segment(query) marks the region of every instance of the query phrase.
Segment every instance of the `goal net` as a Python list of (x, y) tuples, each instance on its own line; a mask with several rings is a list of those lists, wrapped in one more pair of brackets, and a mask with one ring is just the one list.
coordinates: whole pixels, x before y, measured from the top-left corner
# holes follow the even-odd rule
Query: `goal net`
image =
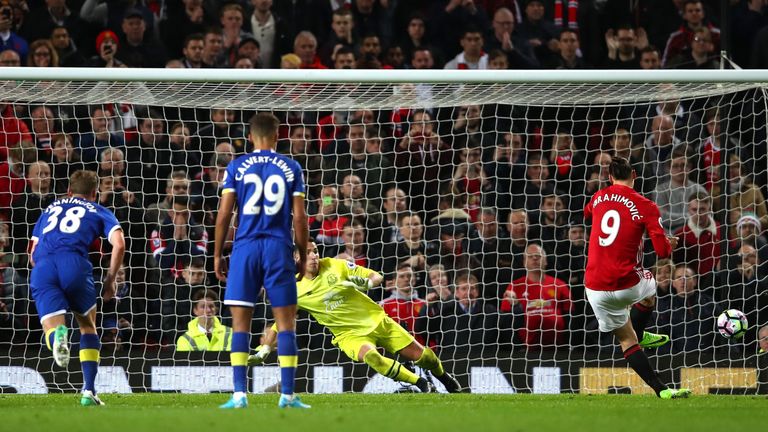
[[(247, 120), (258, 111), (271, 111), (281, 120), (279, 151), (295, 158), (304, 169), (310, 230), (322, 256), (346, 259), (384, 274), (385, 284), (367, 293), (420, 342), (433, 348), (464, 386), (477, 393), (651, 392), (627, 366), (613, 337), (599, 332), (582, 285), (590, 224), (581, 213), (593, 193), (609, 184), (607, 167), (617, 154), (630, 160), (637, 173), (636, 189), (660, 205), (663, 229), (680, 240), (671, 260), (658, 260), (648, 243), (642, 263), (657, 276), (658, 300), (647, 330), (671, 335), (671, 343), (648, 353), (664, 382), (703, 393), (767, 393), (768, 295), (766, 97), (764, 84), (748, 72), (564, 72), (330, 71), (38, 70), (0, 69), (0, 214), (0, 392), (39, 393), (76, 390), (83, 383), (75, 353), (67, 371), (56, 367), (44, 343), (38, 314), (30, 294), (28, 244), (32, 228), (45, 207), (67, 192), (68, 177), (80, 168), (99, 172), (99, 202), (115, 212), (127, 237), (127, 252), (115, 299), (98, 302), (98, 324), (103, 345), (97, 385), (101, 392), (175, 391), (190, 392), (231, 391), (232, 383), (226, 350), (231, 336), (229, 311), (218, 302), (227, 288), (212, 275), (213, 230), (223, 172), (232, 159), (251, 150)], [(331, 332), (300, 314), (298, 389), (314, 393), (410, 391), (349, 358), (332, 344)], [(728, 308), (743, 311), (750, 325), (742, 339), (719, 336), (715, 318)], [(273, 391), (279, 375), (275, 356), (249, 371), (250, 391)], [(103, 240), (90, 248), (97, 288), (108, 263), (109, 244)], [(252, 324), (252, 349), (272, 316), (262, 294)], [(79, 336), (75, 330), (72, 340), (76, 354)]]

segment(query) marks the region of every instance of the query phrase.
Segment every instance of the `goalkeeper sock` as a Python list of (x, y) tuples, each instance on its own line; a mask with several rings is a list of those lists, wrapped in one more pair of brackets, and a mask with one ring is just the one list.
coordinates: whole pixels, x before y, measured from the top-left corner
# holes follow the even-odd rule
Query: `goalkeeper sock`
[(652, 309), (639, 303), (635, 303), (631, 309), (630, 314), (630, 318), (633, 328), (637, 335), (638, 341), (642, 340), (646, 326), (652, 314)]
[(83, 374), (84, 384), (83, 390), (89, 390), (95, 394), (95, 380), (98, 370), (100, 344), (100, 340), (98, 334), (81, 334), (79, 356), (81, 364), (81, 369)]
[(422, 368), (430, 371), (434, 376), (439, 377), (445, 374), (444, 369), (440, 360), (434, 352), (428, 347), (424, 347), (422, 354), (415, 364)]
[(233, 370), (233, 374), (234, 392), (241, 392), (245, 393), (247, 390), (247, 362), (249, 353), (249, 342), (250, 334), (247, 332), (233, 332), (231, 345), (230, 360)]
[(637, 343), (623, 352), (625, 358), (631, 367), (643, 380), (647, 384), (659, 395), (661, 391), (667, 389), (667, 386), (662, 383), (655, 372), (652, 368), (646, 355), (642, 349)]
[(45, 336), (45, 340), (47, 348), (51, 351), (53, 350), (56, 329), (55, 327), (46, 331)]
[(296, 336), (294, 331), (280, 331), (277, 336), (278, 361), (280, 366), (281, 374), (281, 393), (285, 395), (293, 395), (294, 391), (294, 385), (296, 368), (298, 362)]
[(419, 378), (417, 375), (409, 370), (400, 363), (392, 359), (382, 356), (376, 349), (370, 349), (364, 356), (363, 361), (380, 374), (396, 381), (405, 382), (415, 385)]

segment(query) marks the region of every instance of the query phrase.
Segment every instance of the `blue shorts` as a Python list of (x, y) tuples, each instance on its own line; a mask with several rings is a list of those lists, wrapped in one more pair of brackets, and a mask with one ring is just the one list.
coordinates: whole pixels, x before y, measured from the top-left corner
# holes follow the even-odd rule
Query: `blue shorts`
[(31, 293), (36, 305), (41, 322), (49, 317), (65, 313), (68, 309), (80, 315), (86, 315), (96, 304), (96, 289), (94, 284), (92, 264), (85, 258), (77, 254), (64, 253), (45, 258), (35, 263), (31, 273), (30, 283)]
[(279, 307), (297, 304), (296, 269), (293, 257), (292, 246), (281, 240), (270, 238), (261, 238), (255, 240), (237, 241), (231, 255), (224, 299), (224, 304), (238, 306), (254, 306), (260, 289), (264, 287), (272, 307)]

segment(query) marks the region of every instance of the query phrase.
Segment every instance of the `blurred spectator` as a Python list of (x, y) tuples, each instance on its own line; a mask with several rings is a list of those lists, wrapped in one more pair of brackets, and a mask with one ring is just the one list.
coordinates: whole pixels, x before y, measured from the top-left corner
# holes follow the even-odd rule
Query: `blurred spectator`
[(204, 44), (202, 56), (203, 67), (214, 68), (223, 67), (224, 51), (224, 38), (222, 30), (220, 27), (209, 27), (204, 34)]
[(197, 222), (190, 213), (188, 196), (181, 195), (174, 198), (172, 205), (168, 210), (166, 218), (152, 231), (150, 248), (153, 256), (163, 271), (164, 279), (173, 279), (178, 277), (186, 265), (195, 257), (204, 257), (207, 250), (208, 234), (202, 225)]
[(334, 186), (324, 186), (315, 206), (315, 211), (314, 215), (309, 217), (309, 227), (311, 237), (315, 239), (321, 251), (322, 257), (331, 256), (335, 256), (339, 248), (343, 241), (342, 237), (343, 227), (350, 219), (349, 217), (340, 215), (340, 210), (338, 200), (338, 189)]
[(43, 151), (50, 155), (52, 136), (58, 132), (56, 122), (56, 117), (52, 109), (46, 106), (41, 105), (32, 108), (30, 112), (31, 126), (31, 130), (37, 149)]
[(93, 67), (126, 67), (124, 62), (116, 58), (119, 47), (119, 43), (117, 35), (110, 30), (105, 30), (97, 36), (95, 43), (97, 55), (88, 60), (86, 66)]
[(526, 167), (526, 182), (523, 191), (516, 190), (513, 194), (513, 208), (523, 208), (529, 211), (534, 211), (539, 210), (542, 196), (554, 193), (554, 188), (550, 181), (549, 160), (538, 152), (529, 152)]
[(528, 212), (523, 209), (513, 209), (508, 215), (507, 219), (506, 230), (508, 235), (501, 238), (501, 243), (500, 248), (502, 252), (501, 261), (511, 263), (506, 270), (502, 267), (499, 277), (501, 281), (507, 281), (514, 280), (524, 275), (525, 269), (523, 260), (526, 248), (530, 239), (534, 240), (536, 236), (529, 236), (529, 223)]
[(382, 301), (381, 305), (386, 314), (411, 333), (415, 331), (415, 321), (425, 304), (423, 300), (419, 298), (414, 286), (416, 282), (413, 270), (409, 264), (403, 263), (398, 266), (396, 273), (394, 284), (394, 288), (390, 296)]
[[(740, 157), (735, 153), (730, 153), (727, 158), (728, 163), (726, 171), (725, 195), (727, 199), (726, 205), (729, 210), (728, 220), (729, 224), (729, 238), (737, 238), (736, 226), (740, 217), (745, 214), (752, 214), (757, 217), (761, 226), (768, 227), (768, 208), (765, 197), (760, 188), (755, 184), (753, 175), (743, 173), (743, 165)], [(717, 197), (721, 195), (719, 184), (714, 184), (712, 195)], [(715, 203), (716, 212), (723, 211), (719, 198)]]
[(700, 276), (700, 286), (704, 289), (711, 287), (714, 279), (714, 271), (720, 267), (719, 262), (721, 256), (725, 251), (725, 234), (720, 224), (716, 222), (711, 213), (711, 197), (705, 192), (698, 192), (689, 196), (687, 205), (688, 217), (684, 225), (674, 233), (678, 238), (678, 245), (673, 254), (674, 262), (687, 265), (695, 270)]
[(194, 318), (189, 322), (187, 331), (179, 337), (176, 343), (176, 351), (182, 352), (191, 351), (231, 351), (232, 328), (223, 325), (217, 317), (219, 297), (212, 289), (199, 289), (192, 297)]
[(205, 266), (203, 260), (195, 259), (189, 262), (184, 268), (179, 278), (163, 285), (163, 289), (161, 297), (162, 301), (162, 329), (170, 334), (175, 341), (177, 336), (176, 331), (184, 331), (186, 318), (193, 314), (194, 305), (193, 296), (197, 294), (207, 286)]
[(483, 283), (483, 296), (488, 299), (496, 299), (499, 295), (500, 272), (502, 268), (508, 268), (511, 264), (502, 248), (503, 244), (500, 238), (501, 233), (498, 225), (497, 212), (495, 208), (484, 207), (479, 211), (479, 215), (469, 234), (468, 253), (477, 257), (480, 264), (481, 279)]
[(358, 35), (376, 34), (384, 44), (389, 44), (392, 38), (392, 24), (390, 14), (386, 9), (390, 7), (389, 2), (382, 2), (374, 0), (352, 0), (351, 9), (354, 15), (354, 21), (356, 25), (356, 31)]
[(112, 128), (110, 124), (113, 120), (112, 114), (105, 110), (101, 106), (97, 106), (91, 109), (90, 116), (90, 131), (78, 133), (79, 140), (78, 145), (80, 149), (81, 158), (87, 163), (98, 161), (103, 150), (110, 147), (115, 147), (119, 148), (124, 147), (125, 144), (123, 139), (119, 134), (110, 132)]
[(166, 220), (168, 213), (172, 208), (174, 202), (177, 197), (189, 197), (190, 183), (189, 179), (184, 171), (174, 171), (168, 177), (166, 183), (164, 200), (158, 203), (149, 204), (144, 215), (144, 222), (149, 226), (154, 226), (159, 224)]
[(510, 208), (512, 204), (513, 184), (523, 183), (525, 176), (525, 150), (523, 146), (523, 137), (519, 134), (511, 132), (500, 134), (497, 144), (490, 149), (486, 149), (483, 159), (483, 168), (487, 176), (494, 185), (493, 191), (487, 194), (488, 198), (484, 204), (492, 205), (500, 209)]
[(489, 52), (489, 62), (488, 69), (495, 70), (505, 70), (510, 68), (509, 61), (505, 53), (500, 50), (493, 50)]
[(424, 48), (428, 49), (432, 48), (429, 42), (427, 34), (426, 21), (421, 14), (416, 13), (408, 19), (405, 36), (401, 38), (402, 54), (407, 58), (413, 58), (414, 53), (418, 50)]
[(134, 265), (138, 263), (143, 266), (146, 247), (147, 226), (144, 222), (144, 216), (145, 208), (140, 198), (134, 193), (126, 189), (124, 185), (120, 183), (120, 177), (102, 176), (99, 179), (98, 202), (113, 212), (120, 223), (126, 237), (127, 250), (131, 252), (129, 256), (129, 264)]
[[(721, 127), (721, 120), (719, 109), (715, 107), (711, 107), (706, 110), (703, 118), (707, 134), (707, 136), (702, 142), (700, 148), (701, 157), (700, 164), (705, 176), (703, 178), (705, 187), (708, 191), (712, 192), (716, 184), (720, 182), (724, 153), (721, 148), (726, 144), (723, 139), (727, 139), (727, 144), (734, 148), (739, 148), (739, 142), (732, 136), (724, 136)], [(720, 188), (718, 184), (718, 193)]]
[[(196, 210), (201, 210), (205, 213), (201, 220), (206, 226), (213, 227), (216, 218), (215, 213), (218, 209), (220, 190), (226, 171), (227, 166), (233, 160), (231, 155), (216, 153), (211, 159), (203, 171), (200, 180), (191, 184), (189, 193), (192, 201), (192, 207)], [(209, 235), (214, 235), (213, 230), (211, 227)]]
[(458, 151), (459, 159), (455, 165), (454, 171), (452, 177), (451, 190), (454, 196), (458, 197), (462, 197), (465, 204), (464, 209), (470, 216), (472, 221), (477, 221), (479, 214), (479, 210), (482, 204), (484, 193), (492, 191), (493, 185), (486, 175), (482, 167), (481, 150), (476, 141), (470, 141), (467, 146)]
[(298, 33), (294, 40), (293, 51), (301, 60), (301, 68), (308, 69), (327, 69), (327, 66), (323, 64), (321, 59), (317, 54), (317, 40), (311, 32), (307, 31), (303, 31)]
[(653, 267), (653, 273), (655, 276), (657, 284), (657, 296), (659, 297), (664, 296), (669, 294), (671, 290), (671, 282), (675, 267), (675, 265), (671, 259), (659, 259)]
[(165, 48), (161, 42), (152, 36), (152, 33), (147, 31), (147, 28), (143, 13), (137, 9), (129, 9), (123, 17), (122, 30), (124, 37), (121, 41), (115, 57), (125, 64), (130, 67), (155, 67), (160, 68), (164, 67), (167, 59)]
[(28, 164), (25, 174), (27, 184), (22, 195), (17, 198), (13, 203), (12, 216), (13, 214), (12, 234), (14, 241), (13, 252), (22, 255), (18, 262), (19, 266), (26, 267), (28, 257), (26, 253), (28, 240), (31, 236), (33, 229), (43, 210), (54, 201), (56, 197), (52, 190), (51, 169), (49, 164), (44, 161), (38, 161)]
[(699, 193), (707, 194), (703, 187), (689, 179), (691, 164), (685, 152), (681, 151), (676, 151), (672, 156), (670, 161), (669, 180), (663, 183), (658, 184), (654, 193), (654, 201), (658, 204), (664, 229), (671, 233), (684, 226), (689, 196)]
[[(9, 1), (3, 0), (0, 4), (0, 33), (4, 35), (0, 40), (0, 51), (12, 50), (18, 54), (20, 58), (20, 62), (26, 62), (27, 57), (29, 50), (28, 42), (22, 36), (18, 35), (13, 31), (14, 15), (14, 11)], [(47, 33), (41, 37), (48, 37)]]
[(532, 69), (537, 68), (539, 64), (528, 41), (519, 34), (516, 30), (515, 15), (507, 8), (503, 7), (496, 10), (493, 16), (492, 26), (492, 30), (485, 38), (485, 43), (484, 48), (485, 52), (490, 52), (494, 50), (500, 50), (507, 55), (509, 68), (514, 69)]
[(131, 283), (127, 279), (125, 265), (122, 265), (115, 276), (115, 284), (116, 288), (115, 295), (108, 301), (103, 301), (100, 307), (100, 322), (98, 323), (103, 330), (101, 340), (103, 344), (114, 343), (116, 351), (123, 348), (123, 342), (129, 342), (132, 332), (132, 313), (134, 309), (132, 302)]
[(240, 155), (245, 153), (251, 150), (251, 144), (246, 137), (246, 133), (242, 124), (236, 121), (236, 110), (220, 108), (212, 108), (210, 111), (210, 122), (199, 127), (196, 134), (199, 138), (201, 152), (203, 161), (208, 160), (215, 151), (216, 145), (224, 141), (231, 143), (233, 147), (235, 154)]
[(22, 66), (21, 63), (21, 58), (17, 52), (12, 49), (8, 49), (0, 52), (0, 66), (7, 67), (18, 67)]
[(337, 52), (342, 48), (348, 48), (354, 55), (354, 49), (356, 42), (353, 31), (355, 26), (353, 15), (351, 9), (339, 8), (334, 11), (332, 15), (331, 27), (332, 31), (320, 49), (318, 54), (322, 63), (327, 65), (332, 64), (336, 61)]
[(520, 308), (515, 312), (524, 314), (524, 327), (518, 330), (519, 337), (530, 347), (534, 346), (539, 347), (550, 345), (559, 345), (568, 341), (568, 325), (572, 308), (570, 291), (566, 283), (546, 274), (546, 254), (539, 244), (529, 244), (526, 249), (525, 258), (526, 276), (514, 280), (508, 287), (501, 304), (500, 311), (504, 313), (513, 312), (513, 307), (519, 304)]
[(661, 54), (658, 48), (652, 45), (650, 45), (640, 50), (639, 57), (640, 55), (639, 64), (640, 68), (646, 70), (653, 70), (661, 68)]
[(569, 29), (565, 29), (560, 32), (558, 40), (560, 49), (559, 54), (549, 65), (550, 68), (559, 69), (587, 69), (591, 67), (583, 58), (579, 56), (580, 48), (580, 44), (577, 33), (573, 30)]
[[(319, 195), (323, 182), (323, 172), (322, 165), (325, 159), (321, 158), (317, 153), (313, 145), (313, 138), (312, 129), (304, 125), (292, 125), (289, 130), (288, 137), (288, 142), (283, 141), (278, 143), (278, 149), (284, 154), (289, 155), (303, 167), (304, 171), (305, 182), (307, 189), (307, 199), (314, 199)], [(375, 185), (368, 184), (369, 188)], [(287, 144), (287, 148), (281, 147)]]
[(476, 269), (480, 266), (480, 262), (476, 256), (470, 254), (468, 250), (468, 244), (467, 233), (469, 220), (456, 218), (437, 219), (438, 227), (437, 239), (428, 242), (427, 247), (427, 265), (441, 264), (448, 271), (453, 275), (463, 272)]
[(479, 105), (468, 105), (466, 106), (461, 106), (455, 109), (455, 115), (449, 139), (454, 151), (461, 151), (466, 148), (480, 145), (484, 148), (489, 148), (494, 146), (495, 142), (495, 134), (481, 130), (483, 121), (482, 114), (482, 107)]
[(610, 29), (606, 32), (605, 37), (606, 45), (608, 49), (608, 57), (605, 66), (610, 69), (640, 69), (640, 51), (648, 46), (648, 41), (644, 29), (638, 28), (636, 32), (632, 27), (626, 26), (615, 29)]
[(522, 22), (518, 25), (517, 30), (520, 37), (527, 41), (532, 48), (539, 63), (543, 65), (552, 63), (559, 52), (559, 34), (558, 29), (554, 24), (551, 19), (545, 17), (545, 8), (543, 0), (529, 0), (525, 3), (524, 16)]
[(718, 55), (714, 50), (713, 36), (711, 31), (705, 27), (694, 30), (694, 36), (690, 48), (685, 49), (679, 54), (669, 59), (668, 60), (667, 68), (672, 69), (720, 69)]
[(700, 291), (697, 276), (693, 269), (683, 264), (678, 264), (674, 271), (672, 285), (672, 294), (658, 298), (656, 309), (656, 321), (659, 331), (670, 336), (671, 342), (657, 349), (657, 353), (688, 353), (703, 350), (711, 350), (715, 343), (711, 320), (719, 311), (712, 297)]
[(488, 55), (483, 52), (483, 36), (481, 31), (475, 28), (465, 28), (462, 33), (460, 44), (463, 50), (462, 52), (456, 55), (456, 57), (445, 64), (444, 69), (488, 69)]
[(355, 219), (352, 219), (344, 225), (342, 232), (343, 248), (336, 257), (379, 272), (382, 270), (382, 256), (381, 251), (377, 244), (370, 244), (366, 243), (366, 231), (364, 225)]
[[(82, 163), (79, 155), (74, 147), (70, 136), (65, 134), (54, 135), (51, 153), (51, 163), (53, 167), (53, 172), (52, 176), (54, 184), (53, 188), (56, 195), (64, 195), (68, 192), (69, 179), (71, 175), (78, 170), (86, 169), (86, 165)], [(95, 171), (95, 167), (89, 165), (88, 167)]]
[(373, 240), (369, 239), (368, 241), (381, 241), (385, 247), (389, 243), (399, 242), (404, 238), (399, 228), (400, 219), (408, 212), (407, 195), (402, 189), (392, 186), (385, 191), (382, 205), (383, 209), (383, 213), (378, 236), (373, 236)]
[(646, 149), (648, 149), (656, 165), (655, 170), (657, 176), (662, 178), (669, 174), (668, 163), (672, 154), (675, 149), (680, 148), (683, 144), (675, 135), (675, 121), (670, 115), (660, 114), (653, 117), (650, 131), (645, 142)]
[[(237, 68), (262, 68), (260, 53), (260, 46), (258, 41), (250, 35), (241, 39), (237, 49), (237, 54), (235, 58), (235, 61), (232, 67)], [(240, 63), (243, 59), (250, 61), (250, 66), (246, 67)], [(237, 67), (239, 63), (241, 66)]]
[(202, 34), (205, 30), (206, 22), (213, 21), (206, 14), (203, 4), (205, 0), (184, 0), (180, 2), (166, 2), (165, 5), (166, 18), (159, 27), (160, 31), (160, 37), (164, 42), (170, 56), (174, 57), (178, 56), (187, 45), (186, 41), (188, 37), (197, 34)]
[(145, 204), (150, 204), (158, 201), (164, 187), (163, 182), (173, 170), (172, 160), (178, 161), (180, 165), (184, 163), (184, 154), (172, 154), (168, 142), (163, 116), (155, 112), (150, 112), (139, 120), (139, 132), (136, 137), (127, 141), (125, 159), (127, 163), (127, 173), (128, 177), (140, 184), (139, 189), (144, 195)]
[(570, 196), (577, 196), (584, 188), (584, 181), (586, 169), (586, 157), (585, 152), (578, 149), (570, 132), (560, 131), (555, 135), (551, 153), (548, 159), (553, 163), (555, 187)]
[(332, 56), (333, 60), (332, 64), (334, 69), (354, 69), (357, 63), (355, 54), (352, 48), (345, 47), (342, 46), (335, 50)]
[(758, 354), (765, 354), (768, 350), (768, 324), (759, 329), (758, 336), (759, 347)]
[(404, 67), (405, 56), (400, 46), (395, 45), (387, 47), (386, 54), (384, 60), (384, 64), (394, 69), (403, 69)]
[(136, 183), (136, 179), (130, 179), (126, 173), (126, 164), (124, 155), (124, 151), (118, 148), (106, 148), (101, 154), (98, 171), (99, 176), (109, 176), (115, 178), (115, 182), (132, 190), (137, 191), (138, 189), (134, 188), (134, 183)]
[[(582, 296), (583, 290), (582, 285), (586, 260), (586, 243), (585, 226), (581, 214), (574, 214), (568, 222), (567, 231), (563, 240), (557, 242), (554, 255), (556, 257), (555, 261), (558, 278), (566, 282), (571, 288), (574, 300), (586, 298)], [(579, 295), (575, 294), (577, 285), (579, 289)], [(571, 328), (577, 328), (575, 325)]]
[(720, 30), (705, 19), (705, 11), (701, 0), (686, 0), (683, 2), (682, 17), (685, 22), (678, 30), (670, 35), (667, 41), (662, 61), (662, 66), (667, 67), (671, 60), (691, 47), (695, 37), (695, 31), (701, 28), (707, 28), (711, 34), (711, 41), (712, 47), (715, 52), (719, 52), (720, 44)]
[(45, 39), (34, 41), (30, 46), (28, 62), (27, 66), (34, 67), (59, 67), (59, 59), (58, 54), (49, 40)]
[(420, 286), (423, 281), (424, 277), (423, 273), (426, 269), (427, 244), (424, 236), (425, 232), (423, 223), (419, 215), (415, 213), (411, 213), (404, 211), (399, 214), (398, 231), (402, 238), (395, 241), (384, 244), (383, 255), (385, 259), (383, 269), (385, 277), (390, 278), (398, 267), (403, 264), (408, 264), (416, 276)]
[(411, 198), (411, 209), (418, 211), (427, 211), (428, 215), (437, 208), (438, 194), (441, 182), (450, 178), (452, 167), (450, 166), (453, 159), (452, 151), (448, 146), (434, 130), (434, 123), (430, 114), (425, 111), (413, 111), (410, 118), (410, 128), (407, 133), (396, 146), (394, 164), (396, 168), (396, 180), (402, 186), (407, 185), (407, 192)]
[[(73, 11), (68, 8), (65, 0), (46, 0), (44, 5), (40, 5), (32, 8), (24, 18), (24, 23), (18, 33), (28, 41), (37, 41), (41, 39), (47, 39), (57, 26), (62, 26), (70, 32), (78, 43), (84, 43), (83, 37), (87, 32), (86, 24), (80, 17), (78, 11)], [(33, 49), (29, 51), (32, 53)]]
[[(476, 33), (483, 34), (477, 30), (490, 28), (489, 20), (485, 10), (478, 7), (475, 1), (459, 0), (438, 0), (430, 2), (430, 7), (425, 14), (434, 25), (430, 24), (430, 39), (439, 46), (441, 53), (448, 57), (457, 54), (458, 42), (462, 39), (467, 29), (474, 28)], [(479, 41), (479, 46), (482, 47), (482, 41)]]
[(645, 194), (651, 193), (655, 188), (655, 181), (656, 177), (655, 162), (650, 151), (645, 148), (644, 144), (633, 142), (632, 135), (629, 130), (622, 128), (618, 128), (612, 137), (610, 143), (614, 156), (622, 157), (628, 160), (637, 173), (637, 177), (635, 181), (637, 190)]
[(487, 345), (493, 346), (499, 342), (499, 327), (498, 312), (494, 306), (480, 298), (479, 282), (475, 276), (469, 273), (462, 273), (456, 278), (454, 298), (443, 301), (436, 299), (426, 307), (422, 307), (419, 318), (416, 324), (417, 334), (424, 335), (428, 343), (437, 345), (443, 354), (450, 355), (457, 350), (480, 349)]
[(253, 13), (245, 23), (244, 29), (252, 34), (259, 44), (260, 48), (260, 64), (265, 68), (276, 68), (279, 64), (280, 60), (280, 56), (291, 51), (292, 36), (294, 32), (289, 30), (289, 26), (293, 26), (300, 23), (286, 21), (278, 14), (272, 11), (273, 5), (273, 0), (251, 0), (254, 8)]
[(203, 59), (203, 55), (205, 43), (205, 36), (200, 33), (194, 33), (187, 36), (184, 41), (182, 50), (183, 56), (180, 60), (183, 64), (183, 68), (200, 68), (204, 66)]
[(169, 144), (172, 152), (180, 152), (183, 156), (183, 167), (187, 173), (189, 178), (195, 178), (199, 177), (202, 167), (202, 155), (196, 142), (194, 144), (190, 129), (185, 123), (178, 122), (171, 125), (169, 129)]
[(731, 38), (730, 55), (734, 62), (743, 68), (750, 67), (750, 60), (752, 49), (756, 44), (758, 32), (768, 24), (768, 17), (765, 13), (765, 2), (761, 0), (748, 0), (738, 2), (738, 4), (731, 3), (732, 13), (730, 27), (732, 29)]
[(757, 251), (759, 262), (765, 267), (761, 269), (761, 273), (768, 274), (768, 242), (762, 234), (763, 227), (759, 219), (752, 213), (745, 212), (741, 214), (736, 224), (735, 237), (730, 238), (728, 250), (728, 261), (725, 268), (732, 269), (741, 264), (741, 256), (738, 252), (742, 246), (747, 245), (751, 246)]
[[(15, 114), (13, 105), (0, 102), (0, 160), (5, 159), (8, 154), (8, 150), (14, 147), (27, 146), (29, 147), (33, 146), (33, 138), (26, 123), (18, 119)], [(6, 52), (6, 51), (0, 53), (0, 61)], [(9, 53), (13, 53), (13, 51), (7, 51)]]
[(348, 216), (365, 222), (374, 226), (381, 225), (377, 220), (379, 217), (376, 209), (365, 196), (364, 184), (357, 175), (351, 174), (346, 176), (342, 179), (340, 191), (340, 203), (345, 209)]
[(428, 267), (428, 276), (427, 280), (430, 290), (425, 298), (425, 299), (430, 306), (436, 301), (446, 302), (453, 299), (453, 287), (450, 281), (448, 274), (443, 266), (439, 264)]
[(253, 39), (253, 35), (243, 29), (244, 19), (244, 11), (241, 5), (234, 3), (223, 4), (219, 12), (219, 20), (223, 30), (223, 49), (221, 62), (227, 67), (232, 67), (235, 63), (238, 55), (238, 51), (241, 41), (248, 39)]

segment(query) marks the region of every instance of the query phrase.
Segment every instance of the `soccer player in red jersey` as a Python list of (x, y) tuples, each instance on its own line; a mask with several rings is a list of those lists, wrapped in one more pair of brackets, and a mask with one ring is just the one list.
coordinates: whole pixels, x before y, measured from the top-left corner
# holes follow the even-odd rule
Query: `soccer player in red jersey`
[(668, 336), (648, 333), (644, 329), (655, 305), (656, 283), (652, 273), (642, 268), (643, 233), (648, 233), (659, 258), (668, 258), (677, 243), (676, 237), (667, 237), (662, 229), (659, 209), (655, 203), (639, 194), (633, 189), (636, 173), (625, 158), (615, 157), (611, 163), (609, 170), (611, 185), (597, 192), (584, 209), (584, 218), (592, 220), (585, 279), (586, 295), (598, 320), (600, 331), (613, 333), (618, 339), (626, 359), (630, 366), (656, 393), (661, 398), (668, 399), (688, 397), (692, 392), (687, 389), (672, 390), (660, 381), (643, 350), (644, 347), (657, 347), (669, 341)]

